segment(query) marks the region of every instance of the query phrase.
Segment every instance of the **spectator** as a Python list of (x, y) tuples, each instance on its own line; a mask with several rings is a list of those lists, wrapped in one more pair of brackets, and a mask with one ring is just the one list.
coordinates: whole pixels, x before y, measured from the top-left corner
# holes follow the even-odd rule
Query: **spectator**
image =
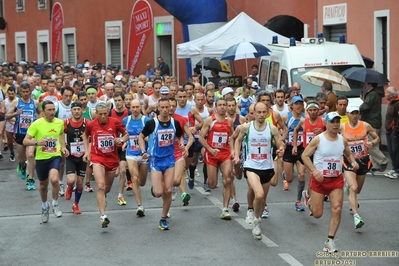
[(397, 179), (399, 175), (399, 122), (398, 124), (399, 118), (399, 102), (398, 91), (393, 87), (388, 87), (386, 91), (385, 96), (389, 103), (387, 108), (385, 124), (386, 135), (388, 151), (391, 159), (392, 165), (392, 169), (389, 173), (384, 175), (392, 179)]
[(150, 77), (150, 76), (154, 75), (154, 70), (152, 68), (151, 64), (147, 63), (146, 67), (147, 69), (145, 75), (148, 80)]
[(328, 81), (325, 81), (322, 86), (322, 92), (326, 94), (328, 98), (326, 105), (328, 108), (329, 112), (332, 112), (337, 110), (336, 107), (336, 96), (332, 90), (332, 83)]
[(161, 71), (160, 76), (162, 76), (166, 75), (170, 76), (170, 70), (168, 65), (164, 62), (162, 57), (158, 57), (158, 59), (157, 60), (159, 64), (158, 67)]

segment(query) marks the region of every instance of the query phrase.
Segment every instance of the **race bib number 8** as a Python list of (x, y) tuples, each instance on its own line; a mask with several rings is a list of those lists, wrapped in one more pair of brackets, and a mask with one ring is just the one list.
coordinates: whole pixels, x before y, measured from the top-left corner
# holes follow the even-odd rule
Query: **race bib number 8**
[(267, 147), (268, 147), (267, 143), (251, 143), (250, 150), (250, 155), (251, 159), (256, 160), (266, 160), (267, 158)]
[(70, 143), (71, 155), (77, 157), (81, 157), (84, 153), (85, 151), (83, 142), (72, 142)]
[(135, 151), (140, 150), (138, 142), (138, 136), (130, 136), (129, 138), (130, 150)]
[(324, 177), (337, 177), (341, 174), (342, 170), (342, 161), (339, 159), (324, 159), (323, 164), (323, 171), (322, 173)]
[(215, 132), (213, 133), (212, 144), (212, 148), (221, 148), (226, 147), (228, 138), (228, 134), (225, 132)]
[(159, 130), (158, 133), (158, 143), (159, 147), (163, 147), (173, 145), (174, 143), (174, 138), (175, 138), (174, 134), (174, 130), (172, 129), (168, 129), (166, 130)]
[(53, 153), (57, 152), (57, 143), (58, 139), (56, 138), (48, 138), (44, 139), (46, 140), (45, 144), (42, 147), (42, 152)]
[(115, 147), (114, 139), (112, 135), (100, 135), (102, 136), (98, 136), (98, 148), (101, 152), (106, 153), (113, 152), (115, 148), (114, 145)]

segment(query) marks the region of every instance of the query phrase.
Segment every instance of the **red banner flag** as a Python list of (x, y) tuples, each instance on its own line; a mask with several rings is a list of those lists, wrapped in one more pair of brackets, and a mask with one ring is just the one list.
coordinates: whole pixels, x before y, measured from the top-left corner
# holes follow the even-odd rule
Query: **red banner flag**
[(132, 73), (134, 73), (135, 68), (139, 59), (145, 44), (147, 41), (153, 27), (153, 15), (151, 7), (149, 3), (145, 0), (137, 0), (132, 8), (129, 35), (128, 47), (127, 56), (127, 69)]
[(60, 3), (56, 2), (53, 6), (52, 10), (51, 21), (51, 60), (52, 62), (57, 61), (59, 48), (61, 43), (61, 40), (62, 30), (64, 26), (64, 18), (63, 11), (62, 7)]

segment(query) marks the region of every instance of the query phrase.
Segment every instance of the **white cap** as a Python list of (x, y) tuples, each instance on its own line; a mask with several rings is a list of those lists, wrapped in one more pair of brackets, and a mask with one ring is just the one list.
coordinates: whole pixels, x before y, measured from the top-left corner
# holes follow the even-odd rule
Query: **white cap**
[(222, 96), (224, 96), (228, 94), (229, 93), (233, 93), (234, 95), (234, 91), (231, 87), (227, 87), (223, 89), (222, 92)]
[(355, 105), (351, 105), (353, 106), (348, 106), (346, 110), (347, 110), (347, 113), (350, 113), (354, 111), (359, 111), (360, 113), (360, 107)]
[(121, 80), (123, 76), (121, 75), (117, 75), (115, 78), (116, 81), (120, 81)]

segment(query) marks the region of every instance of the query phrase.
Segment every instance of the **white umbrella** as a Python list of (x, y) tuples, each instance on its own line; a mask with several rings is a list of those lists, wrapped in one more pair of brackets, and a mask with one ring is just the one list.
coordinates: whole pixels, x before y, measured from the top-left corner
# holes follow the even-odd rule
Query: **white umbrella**
[(317, 86), (322, 86), (325, 81), (328, 81), (332, 83), (334, 92), (335, 91), (351, 91), (351, 89), (347, 81), (344, 76), (335, 71), (331, 69), (325, 68), (317, 68), (309, 71), (302, 75), (301, 78), (305, 81)]

